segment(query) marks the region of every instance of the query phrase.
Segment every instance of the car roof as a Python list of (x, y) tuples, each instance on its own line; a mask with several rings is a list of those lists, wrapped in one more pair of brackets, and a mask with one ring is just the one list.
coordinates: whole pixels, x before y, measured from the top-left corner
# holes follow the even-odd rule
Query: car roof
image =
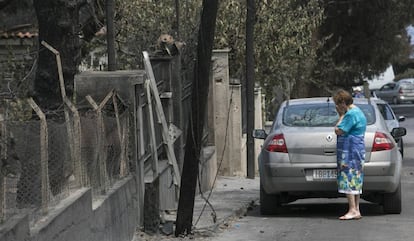
[[(334, 97), (311, 97), (307, 98), (302, 98), (286, 100), (283, 102), (287, 105), (294, 104), (301, 104), (306, 103), (311, 104), (315, 103), (328, 102), (334, 103), (333, 98)], [(369, 101), (368, 98), (354, 98), (354, 103), (361, 103), (361, 104), (370, 102)], [(370, 99), (375, 101), (375, 102), (379, 101), (378, 102), (384, 101), (377, 98), (370, 98)]]
[(388, 104), (388, 102), (378, 98), (374, 97), (370, 99), (377, 103), (384, 104)]
[(406, 78), (398, 80), (399, 83), (409, 83), (414, 84), (414, 78)]
[(331, 97), (311, 97), (307, 98), (301, 98), (286, 100), (285, 101), (286, 104), (301, 104), (305, 102), (308, 103), (313, 103), (328, 102), (332, 101), (333, 103), (333, 98)]

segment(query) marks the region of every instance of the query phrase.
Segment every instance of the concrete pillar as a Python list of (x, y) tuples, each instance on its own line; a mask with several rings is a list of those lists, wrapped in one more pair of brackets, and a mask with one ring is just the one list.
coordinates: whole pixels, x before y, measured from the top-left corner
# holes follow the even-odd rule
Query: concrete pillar
[[(264, 129), (263, 121), (263, 117), (264, 101), (261, 91), (261, 88), (255, 88), (254, 96), (255, 106), (255, 124), (254, 128), (257, 129)], [(256, 162), (255, 167), (255, 171), (258, 175), (258, 156), (261, 150), (264, 141), (260, 139), (255, 139), (254, 143), (255, 149), (255, 158)], [(251, 135), (253, 133), (247, 133)]]
[(217, 161), (220, 168), (220, 175), (230, 175), (230, 161), (228, 149), (229, 149), (229, 137), (228, 139), (229, 130), (228, 126), (229, 110), (230, 101), (229, 86), (228, 54), (230, 50), (227, 49), (223, 50), (214, 50), (212, 58), (213, 62), (212, 67), (212, 82), (211, 84), (214, 89), (213, 91), (215, 95), (214, 104), (214, 110), (215, 142), (217, 154)]
[(247, 174), (247, 167), (246, 152), (243, 152), (243, 144), (242, 123), (242, 119), (241, 92), (241, 83), (231, 83), (229, 87), (230, 89), (230, 99), (231, 97), (230, 106), (230, 113), (229, 111), (230, 118), (228, 138), (230, 142), (228, 150), (229, 154), (230, 176), (240, 176), (245, 177)]
[(239, 81), (235, 79), (230, 80), (229, 75), (228, 59), (229, 49), (215, 50), (213, 53), (213, 67), (212, 89), (213, 106), (208, 109), (214, 112), (214, 137), (217, 154), (217, 161), (220, 168), (219, 175), (232, 176), (246, 176), (247, 166), (244, 145), (245, 140), (242, 133), (242, 118), (241, 85)]

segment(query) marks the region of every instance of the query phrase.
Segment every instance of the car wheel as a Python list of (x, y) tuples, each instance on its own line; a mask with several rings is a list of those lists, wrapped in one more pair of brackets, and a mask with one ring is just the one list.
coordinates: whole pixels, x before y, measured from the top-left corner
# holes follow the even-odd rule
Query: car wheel
[(395, 104), (399, 104), (400, 103), (397, 97), (395, 95), (392, 99), (392, 103)]
[(384, 194), (383, 198), (383, 209), (384, 213), (393, 214), (400, 214), (402, 209), (401, 190), (401, 183), (400, 183), (396, 191), (392, 193), (388, 193)]
[(270, 194), (266, 193), (261, 184), (260, 187), (260, 213), (263, 215), (273, 215), (278, 213), (281, 206), (280, 197), (279, 195), (275, 194)]

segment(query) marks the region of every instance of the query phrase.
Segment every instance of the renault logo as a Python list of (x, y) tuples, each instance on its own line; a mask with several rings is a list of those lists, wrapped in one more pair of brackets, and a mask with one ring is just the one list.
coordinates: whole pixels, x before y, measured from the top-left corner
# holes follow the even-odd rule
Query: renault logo
[(331, 135), (327, 135), (326, 138), (327, 141), (330, 142), (333, 140), (333, 136)]

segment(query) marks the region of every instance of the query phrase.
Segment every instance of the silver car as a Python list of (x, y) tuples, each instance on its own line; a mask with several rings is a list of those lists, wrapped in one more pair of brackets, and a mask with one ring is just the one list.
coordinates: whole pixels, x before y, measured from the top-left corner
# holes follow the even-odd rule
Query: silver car
[(378, 90), (375, 91), (375, 95), (379, 98), (383, 99), (389, 103), (395, 104), (399, 104), (403, 102), (413, 102), (414, 100), (414, 79), (401, 79), (400, 81), (388, 83), (384, 85)]
[[(334, 130), (338, 117), (332, 97), (314, 98), (297, 99), (286, 101), (282, 104), (278, 111), (269, 134), (264, 130), (260, 129), (254, 130), (253, 137), (265, 140), (259, 158), (260, 186), (260, 209), (262, 214), (275, 214), (282, 209), (282, 205), (299, 199), (317, 197), (332, 198), (341, 197), (337, 190), (336, 174), (336, 137)], [(364, 170), (365, 174), (362, 198), (369, 201), (381, 204), (385, 213), (401, 213), (401, 180), (402, 158), (394, 139), (406, 135), (406, 129), (402, 127), (395, 128), (390, 132), (375, 102), (364, 98), (358, 98), (353, 101), (363, 111), (367, 118), (367, 128), (365, 136), (366, 157)]]

